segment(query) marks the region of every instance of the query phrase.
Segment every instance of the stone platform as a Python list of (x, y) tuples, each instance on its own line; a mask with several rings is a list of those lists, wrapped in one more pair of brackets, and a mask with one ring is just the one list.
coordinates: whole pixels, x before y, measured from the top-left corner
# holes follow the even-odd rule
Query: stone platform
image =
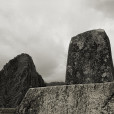
[(40, 88), (33, 88), (29, 89), (23, 100), (18, 108), (18, 112), (15, 114), (114, 114), (114, 82), (108, 82), (104, 83), (86, 84), (67, 85), (59, 86), (46, 87)]

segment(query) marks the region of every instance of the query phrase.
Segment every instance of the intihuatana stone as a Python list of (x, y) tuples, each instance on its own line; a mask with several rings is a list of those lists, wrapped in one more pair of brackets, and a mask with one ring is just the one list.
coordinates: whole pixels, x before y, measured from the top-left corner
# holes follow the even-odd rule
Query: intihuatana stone
[(44, 80), (42, 78), (37, 72), (35, 66), (31, 57), (27, 54), (21, 54), (16, 57), (8, 62), (0, 72), (0, 107), (4, 108), (8, 107), (7, 108), (17, 107), (20, 103), (28, 90), (31, 87), (41, 87), (45, 86)]
[(114, 74), (112, 58), (111, 53), (111, 49), (109, 39), (107, 35), (104, 30), (100, 29), (96, 29), (98, 30), (93, 30), (85, 32), (76, 36), (72, 38), (69, 47), (68, 57), (67, 64), (66, 79), (66, 83), (69, 84), (94, 83), (110, 82), (114, 80)]

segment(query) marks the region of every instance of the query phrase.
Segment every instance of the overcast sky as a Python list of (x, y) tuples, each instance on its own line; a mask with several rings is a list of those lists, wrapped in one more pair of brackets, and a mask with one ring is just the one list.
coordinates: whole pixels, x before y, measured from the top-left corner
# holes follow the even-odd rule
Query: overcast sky
[(42, 75), (43, 79), (47, 82), (56, 81), (64, 81), (65, 79), (66, 66), (68, 47), (70, 41), (72, 37), (82, 32), (93, 29), (101, 28), (105, 30), (108, 35), (110, 39), (113, 56), (113, 60), (114, 58), (114, 4), (114, 0), (0, 0), (0, 69), (2, 69), (5, 64), (11, 59), (17, 55), (23, 53), (27, 53), (32, 57), (38, 72)]

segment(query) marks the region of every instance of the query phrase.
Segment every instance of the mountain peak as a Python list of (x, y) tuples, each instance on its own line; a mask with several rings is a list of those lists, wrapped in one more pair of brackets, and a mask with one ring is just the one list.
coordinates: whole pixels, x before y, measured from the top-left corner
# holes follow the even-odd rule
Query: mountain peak
[(41, 87), (45, 86), (44, 80), (42, 78), (37, 72), (31, 56), (27, 55), (29, 54), (21, 53), (23, 54), (18, 55), (8, 62), (0, 72), (0, 107), (15, 107), (19, 105), (25, 94), (30, 87)]

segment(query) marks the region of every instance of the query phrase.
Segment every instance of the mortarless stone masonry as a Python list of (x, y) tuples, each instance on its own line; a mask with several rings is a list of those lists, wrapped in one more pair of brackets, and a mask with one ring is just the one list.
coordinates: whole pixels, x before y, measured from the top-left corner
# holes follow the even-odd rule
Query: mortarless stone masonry
[(98, 30), (93, 30), (85, 32), (76, 36), (72, 38), (69, 47), (67, 64), (66, 77), (66, 84), (78, 84), (91, 83), (95, 83), (110, 82), (114, 80), (114, 75), (113, 64), (112, 60), (110, 44), (109, 39), (107, 35), (104, 30), (100, 29), (96, 29)]

